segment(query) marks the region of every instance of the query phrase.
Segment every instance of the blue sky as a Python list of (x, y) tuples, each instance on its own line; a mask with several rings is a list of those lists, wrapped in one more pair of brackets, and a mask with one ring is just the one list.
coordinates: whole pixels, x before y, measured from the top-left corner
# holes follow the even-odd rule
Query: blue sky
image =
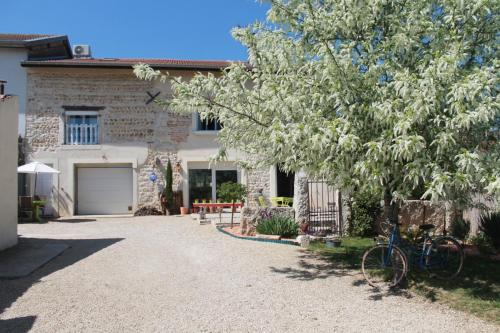
[(68, 35), (72, 44), (90, 44), (94, 57), (123, 57), (199, 59), (243, 60), (247, 58), (245, 49), (230, 36), (231, 27), (245, 26), (258, 20), (264, 20), (268, 7), (253, 0), (106, 0), (63, 1), (59, 0), (1, 0), (1, 9), (0, 32), (9, 33), (44, 33)]

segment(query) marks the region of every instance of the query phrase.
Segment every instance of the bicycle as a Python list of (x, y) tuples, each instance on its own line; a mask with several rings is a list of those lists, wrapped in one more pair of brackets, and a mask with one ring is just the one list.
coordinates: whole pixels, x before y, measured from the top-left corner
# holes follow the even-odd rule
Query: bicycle
[(429, 233), (435, 226), (431, 224), (425, 224), (418, 227), (424, 233), (416, 246), (400, 237), (400, 223), (391, 223), (391, 229), (387, 243), (378, 244), (366, 251), (363, 256), (362, 261), (362, 272), (367, 283), (373, 287), (394, 287), (400, 284), (403, 279), (407, 274), (411, 266), (416, 266), (418, 269), (425, 270), (439, 278), (446, 279), (451, 279), (457, 276), (462, 269), (464, 256), (462, 247), (456, 239), (450, 236), (440, 236), (434, 239)]

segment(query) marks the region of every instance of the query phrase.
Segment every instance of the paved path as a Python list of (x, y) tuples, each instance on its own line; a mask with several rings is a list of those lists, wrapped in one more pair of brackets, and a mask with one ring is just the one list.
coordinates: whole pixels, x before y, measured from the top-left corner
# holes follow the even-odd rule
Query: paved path
[(20, 225), (19, 230), (23, 236), (49, 239), (53, 242), (66, 242), (72, 247), (25, 279), (0, 281), (0, 331), (71, 332), (322, 332), (496, 332), (497, 328), (471, 316), (406, 295), (388, 295), (375, 293), (364, 285), (359, 275), (333, 268), (326, 263), (310, 257), (306, 252), (291, 246), (238, 240), (222, 234), (209, 225), (200, 226), (188, 218), (174, 217), (146, 217), (142, 218), (106, 218), (95, 221)]

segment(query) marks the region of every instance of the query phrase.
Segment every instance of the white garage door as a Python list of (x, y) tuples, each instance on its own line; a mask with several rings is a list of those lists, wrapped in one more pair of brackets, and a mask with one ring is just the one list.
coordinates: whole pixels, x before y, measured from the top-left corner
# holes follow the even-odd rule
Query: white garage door
[(99, 168), (90, 167), (88, 168), (77, 168), (77, 201), (77, 214), (82, 215), (99, 215), (120, 214), (131, 213), (129, 209), (132, 205), (133, 199), (133, 187), (132, 168), (128, 167), (121, 167)]

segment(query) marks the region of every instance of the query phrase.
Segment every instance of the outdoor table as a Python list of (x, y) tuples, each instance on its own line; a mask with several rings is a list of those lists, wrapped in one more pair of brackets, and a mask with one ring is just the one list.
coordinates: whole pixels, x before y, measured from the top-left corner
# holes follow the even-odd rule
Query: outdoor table
[(242, 203), (238, 203), (234, 202), (236, 203), (194, 203), (193, 202), (192, 207), (197, 208), (204, 208), (202, 209), (210, 208), (212, 207), (217, 209), (230, 208), (240, 208), (244, 205)]
[(222, 221), (222, 214), (223, 208), (232, 208), (234, 212), (235, 207), (236, 208), (241, 208), (243, 205), (243, 203), (238, 203), (234, 202), (236, 203), (193, 203), (192, 206), (194, 208), (198, 208), (203, 209), (206, 213), (206, 209), (211, 207), (216, 208), (219, 214), (219, 220)]

